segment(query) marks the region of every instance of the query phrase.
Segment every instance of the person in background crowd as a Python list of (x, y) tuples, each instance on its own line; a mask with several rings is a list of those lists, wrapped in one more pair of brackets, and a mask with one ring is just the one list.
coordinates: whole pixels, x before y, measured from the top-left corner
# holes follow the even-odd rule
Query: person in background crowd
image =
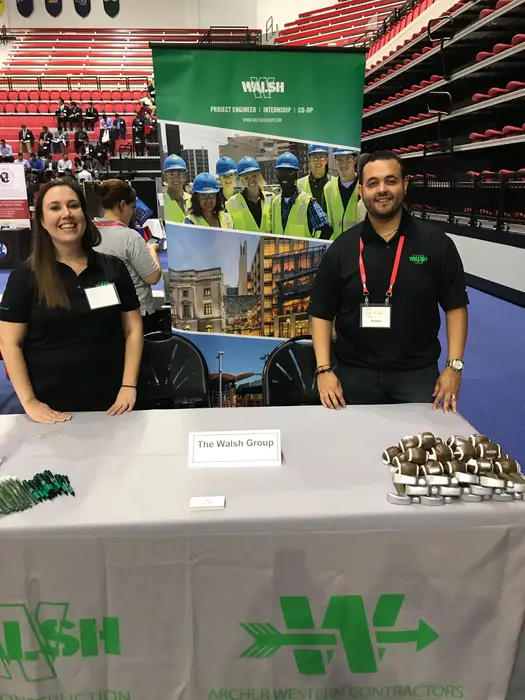
[(249, 231), (271, 233), (271, 205), (273, 198), (272, 194), (264, 192), (264, 181), (259, 164), (253, 157), (242, 157), (237, 166), (237, 170), (243, 190), (233, 195), (226, 203), (226, 208), (233, 221), (234, 228)]
[(152, 75), (148, 84), (147, 87), (148, 94), (152, 104), (155, 104), (155, 95), (156, 97), (155, 84), (154, 78)]
[(297, 185), (298, 189), (306, 192), (314, 197), (324, 211), (327, 212), (324, 194), (324, 186), (332, 179), (328, 172), (328, 147), (317, 144), (310, 144), (308, 148), (309, 175), (301, 178), (297, 181)]
[(24, 154), (22, 153), (18, 153), (17, 158), (14, 162), (23, 165), (25, 170), (29, 170), (30, 169), (29, 162), (24, 158)]
[(99, 123), (101, 134), (103, 130), (112, 128), (113, 122), (112, 118), (106, 115), (105, 111), (103, 111)]
[(158, 246), (146, 243), (135, 229), (130, 228), (130, 222), (135, 213), (136, 191), (127, 183), (118, 179), (110, 179), (93, 185), (104, 212), (102, 218), (96, 218), (95, 223), (101, 234), (101, 244), (95, 249), (100, 252), (116, 256), (124, 262), (134, 284), (139, 299), (144, 330), (145, 334), (154, 330), (156, 325), (153, 293), (151, 287), (160, 280), (162, 273), (161, 265), (158, 258)]
[(40, 138), (37, 154), (39, 158), (43, 159), (45, 165), (47, 164), (47, 160), (51, 157), (51, 142)]
[(75, 174), (79, 172), (81, 170), (82, 166), (82, 161), (81, 159), (78, 155), (74, 157), (73, 164), (73, 171)]
[(86, 131), (94, 131), (95, 125), (99, 118), (98, 110), (94, 107), (92, 99), (90, 100), (88, 106), (85, 111), (84, 118), (84, 122)]
[[(58, 423), (68, 421), (73, 411), (106, 411), (110, 415), (118, 415), (133, 409), (143, 343), (142, 326), (137, 296), (128, 272), (120, 259), (94, 251), (100, 240), (100, 233), (89, 217), (86, 200), (81, 187), (76, 182), (59, 180), (45, 185), (36, 203), (33, 251), (30, 260), (10, 275), (0, 308), (0, 350), (14, 388), (27, 415), (38, 423)], [(94, 305), (93, 290), (101, 285), (108, 287), (104, 301)]]
[(117, 132), (117, 138), (125, 139), (126, 135), (126, 123), (124, 119), (117, 114), (119, 113), (115, 113), (115, 117), (113, 123), (113, 127)]
[(76, 102), (72, 101), (71, 104), (69, 116), (71, 130), (74, 130), (75, 128), (82, 129), (83, 121), (83, 112), (80, 106), (77, 105)]
[(35, 172), (39, 174), (39, 176), (44, 173), (45, 167), (43, 162), (36, 154), (32, 153), (30, 155), (30, 161), (29, 163), (31, 171)]
[(74, 145), (75, 153), (79, 154), (85, 141), (89, 139), (87, 132), (83, 128), (79, 128), (74, 135)]
[(217, 160), (216, 169), (217, 178), (221, 187), (224, 200), (226, 201), (235, 194), (235, 186), (237, 171), (237, 166), (234, 160), (228, 157), (222, 157)]
[(230, 214), (225, 211), (224, 199), (217, 179), (211, 173), (201, 173), (194, 179), (191, 200), (190, 212), (184, 221), (184, 223), (201, 226), (205, 226), (227, 228), (233, 229), (233, 222)]
[(278, 181), (281, 187), (281, 193), (273, 199), (271, 210), (272, 233), (287, 236), (330, 238), (332, 234), (332, 228), (324, 211), (312, 195), (304, 191), (299, 190), (297, 186), (297, 179), (299, 172), (299, 162), (296, 156), (290, 152), (285, 152), (277, 158), (275, 168)]
[(164, 179), (166, 183), (167, 189), (164, 195), (164, 219), (170, 221), (178, 223), (182, 223), (189, 211), (191, 202), (191, 195), (185, 191), (184, 187), (187, 176), (187, 166), (184, 160), (179, 156), (173, 154), (166, 157), (163, 164)]
[(142, 109), (136, 110), (135, 111), (135, 115), (133, 120), (132, 121), (132, 130), (136, 129), (143, 128), (144, 124), (145, 114)]
[(22, 124), (18, 135), (19, 140), (20, 144), (19, 150), (23, 153), (28, 153), (32, 151), (35, 140), (34, 134), (31, 130), (27, 128), (25, 124)]
[[(367, 213), (365, 205), (361, 196), (359, 195), (358, 203), (357, 208), (357, 222), (359, 223), (365, 220)], [(358, 177), (362, 171), (371, 154), (362, 153), (358, 158), (357, 169)]]
[(156, 115), (152, 114), (150, 118), (150, 128), (149, 141), (152, 143), (158, 143), (158, 121)]
[(333, 153), (339, 174), (337, 178), (333, 178), (324, 186), (324, 196), (328, 218), (333, 229), (332, 239), (336, 238), (344, 231), (355, 225), (358, 220), (357, 210), (358, 206), (358, 192), (356, 168), (357, 160), (357, 153), (350, 149), (334, 148)]
[[(467, 306), (469, 302), (462, 263), (452, 239), (433, 223), (411, 217), (403, 205), (408, 183), (401, 160), (390, 151), (379, 151), (370, 155), (359, 176), (360, 192), (368, 213), (365, 221), (344, 232), (327, 250), (320, 264), (312, 291), (309, 312), (311, 316), (313, 341), (317, 364), (317, 382), (321, 401), (326, 408), (342, 408), (347, 404), (416, 403), (433, 402), (435, 409), (442, 400), (444, 411), (456, 411), (467, 332)], [(448, 358), (445, 369), (439, 374), (438, 364), (441, 348), (438, 336), (440, 325), (439, 305), (445, 310), (448, 342)], [(331, 364), (333, 320), (337, 337), (333, 350), (337, 363)]]
[(47, 126), (43, 125), (42, 130), (39, 135), (39, 143), (42, 139), (45, 141), (51, 143), (52, 139), (52, 135)]
[(145, 116), (141, 116), (140, 111), (136, 111), (135, 116), (132, 122), (132, 137), (136, 155), (144, 155), (145, 130), (144, 117)]
[(68, 135), (62, 126), (56, 128), (56, 130), (52, 138), (52, 148), (54, 154), (63, 154), (66, 152), (68, 140)]
[(99, 141), (95, 150), (95, 158), (99, 163), (102, 169), (106, 168), (108, 160), (108, 152), (106, 146), (99, 139)]
[(137, 132), (133, 137), (133, 145), (137, 156), (145, 156), (145, 145), (146, 147), (145, 138), (145, 132), (143, 131), (141, 132)]
[(0, 155), (4, 162), (13, 162), (13, 150), (11, 145), (7, 144), (5, 139), (0, 139)]
[(67, 129), (67, 122), (69, 118), (70, 111), (68, 106), (64, 102), (63, 98), (59, 98), (59, 103), (55, 113), (57, 120), (57, 128)]
[(84, 163), (85, 169), (89, 171), (92, 175), (94, 179), (99, 179), (101, 167), (98, 161), (94, 158), (87, 158)]
[(28, 202), (30, 206), (34, 205), (35, 196), (38, 191), (39, 193), (41, 182), (41, 176), (38, 172), (34, 171), (30, 171), (26, 173), (26, 182)]
[(59, 173), (66, 173), (72, 176), (73, 172), (73, 164), (69, 157), (68, 153), (64, 153), (62, 159), (58, 161), (57, 169)]
[(89, 162), (90, 161), (86, 161), (80, 168), (77, 174), (77, 179), (79, 183), (89, 182), (93, 180), (92, 174), (88, 168)]
[(85, 159), (86, 158), (92, 158), (95, 152), (95, 148), (89, 141), (87, 135), (81, 147), (80, 152), (80, 156)]

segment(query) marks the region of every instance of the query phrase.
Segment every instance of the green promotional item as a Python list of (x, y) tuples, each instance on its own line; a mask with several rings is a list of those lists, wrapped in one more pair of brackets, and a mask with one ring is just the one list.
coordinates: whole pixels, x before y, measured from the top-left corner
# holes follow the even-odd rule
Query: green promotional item
[(103, 1), (105, 11), (108, 16), (114, 18), (119, 14), (120, 8), (120, 4), (119, 0), (105, 0)]

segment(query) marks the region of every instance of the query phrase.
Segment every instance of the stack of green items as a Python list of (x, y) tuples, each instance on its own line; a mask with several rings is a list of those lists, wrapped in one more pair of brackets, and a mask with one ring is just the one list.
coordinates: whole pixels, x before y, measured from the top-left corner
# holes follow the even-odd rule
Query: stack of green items
[(76, 495), (67, 476), (54, 474), (48, 470), (37, 474), (31, 480), (24, 480), (17, 477), (7, 476), (0, 478), (0, 515), (5, 515), (26, 510), (42, 502), (53, 499), (60, 495)]

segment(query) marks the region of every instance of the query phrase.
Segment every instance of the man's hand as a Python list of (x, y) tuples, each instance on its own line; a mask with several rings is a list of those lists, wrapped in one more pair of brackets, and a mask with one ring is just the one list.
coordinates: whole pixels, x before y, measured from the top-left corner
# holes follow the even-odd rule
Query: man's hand
[(457, 411), (457, 401), (461, 386), (461, 373), (455, 370), (450, 367), (446, 367), (437, 379), (433, 394), (434, 399), (433, 408), (437, 409), (440, 403), (443, 402), (443, 409), (446, 414), (450, 407), (455, 414)]
[(317, 385), (322, 404), (325, 408), (336, 409), (345, 408), (346, 404), (341, 384), (334, 371), (324, 372), (317, 376)]

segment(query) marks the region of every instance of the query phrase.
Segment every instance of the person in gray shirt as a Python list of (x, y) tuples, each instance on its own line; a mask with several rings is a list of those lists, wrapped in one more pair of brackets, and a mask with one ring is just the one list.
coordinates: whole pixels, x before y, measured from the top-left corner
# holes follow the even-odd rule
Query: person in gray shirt
[(159, 246), (147, 244), (137, 231), (128, 226), (135, 210), (136, 192), (128, 183), (118, 179), (109, 179), (101, 182), (93, 183), (103, 210), (103, 216), (95, 219), (95, 223), (101, 234), (102, 242), (95, 250), (120, 258), (125, 264), (134, 283), (140, 304), (145, 334), (153, 330), (155, 326), (154, 315), (154, 301), (151, 287), (160, 280), (162, 272), (157, 253)]

